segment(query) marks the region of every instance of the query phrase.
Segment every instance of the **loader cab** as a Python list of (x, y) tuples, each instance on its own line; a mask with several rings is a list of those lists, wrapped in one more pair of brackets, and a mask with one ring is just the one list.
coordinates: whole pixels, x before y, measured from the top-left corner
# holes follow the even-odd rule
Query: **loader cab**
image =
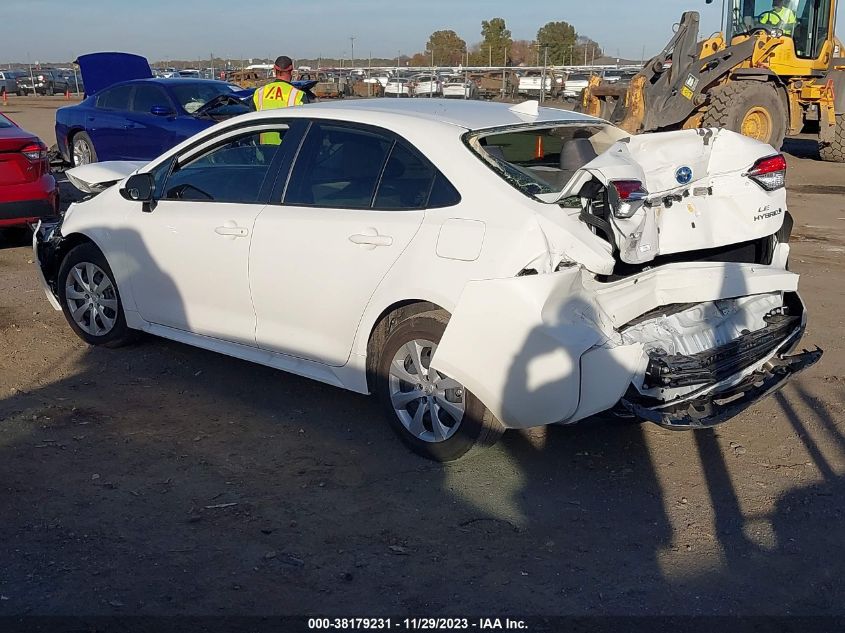
[[(824, 53), (825, 44), (833, 37), (833, 20), (835, 9), (835, 0), (730, 0), (728, 10), (726, 34), (729, 42), (735, 37), (748, 35), (761, 30), (777, 37), (790, 37), (793, 41), (796, 56), (801, 59), (818, 60)], [(795, 19), (783, 20), (784, 16), (791, 16)]]

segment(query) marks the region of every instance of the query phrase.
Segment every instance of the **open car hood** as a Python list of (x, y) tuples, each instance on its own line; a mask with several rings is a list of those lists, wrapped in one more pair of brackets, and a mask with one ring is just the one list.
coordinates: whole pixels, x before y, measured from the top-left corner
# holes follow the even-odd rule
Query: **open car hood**
[(79, 65), (83, 80), (86, 96), (92, 95), (114, 84), (128, 80), (152, 78), (154, 76), (146, 58), (133, 54), (117, 52), (101, 52), (79, 56), (75, 63)]
[(69, 180), (76, 188), (85, 193), (94, 194), (99, 193), (130, 175), (148, 162), (143, 161), (105, 161), (107, 162), (94, 163), (70, 169), (65, 172)]

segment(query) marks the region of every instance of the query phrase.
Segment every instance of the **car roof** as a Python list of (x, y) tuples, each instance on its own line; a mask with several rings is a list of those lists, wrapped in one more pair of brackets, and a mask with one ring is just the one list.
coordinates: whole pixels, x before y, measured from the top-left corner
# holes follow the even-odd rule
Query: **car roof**
[[(385, 126), (387, 116), (399, 123), (411, 124), (413, 120), (457, 126), (471, 131), (510, 126), (553, 122), (558, 123), (597, 122), (601, 120), (584, 114), (555, 108), (539, 107), (537, 116), (514, 112), (512, 104), (468, 100), (422, 99), (404, 100), (382, 98), (376, 99), (346, 100), (342, 102), (322, 102), (295, 109), (284, 115), (325, 118), (334, 117)], [(270, 110), (246, 116), (271, 116), (274, 111)]]

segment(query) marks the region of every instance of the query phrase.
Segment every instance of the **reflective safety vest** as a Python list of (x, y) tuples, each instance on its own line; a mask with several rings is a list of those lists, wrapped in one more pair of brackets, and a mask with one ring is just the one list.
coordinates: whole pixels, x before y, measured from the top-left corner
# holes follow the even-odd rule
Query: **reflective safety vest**
[(253, 98), (256, 110), (258, 111), (288, 107), (300, 105), (304, 104), (305, 93), (289, 83), (285, 81), (277, 80), (255, 90)]
[[(277, 109), (300, 105), (304, 104), (305, 93), (284, 80), (277, 80), (255, 90), (253, 98), (257, 111)], [(271, 132), (260, 133), (259, 142), (263, 145), (281, 145), (281, 137), (279, 133)]]
[(783, 30), (787, 34), (791, 34), (797, 20), (796, 15), (790, 8), (785, 6), (764, 13), (761, 19), (761, 24), (770, 24)]

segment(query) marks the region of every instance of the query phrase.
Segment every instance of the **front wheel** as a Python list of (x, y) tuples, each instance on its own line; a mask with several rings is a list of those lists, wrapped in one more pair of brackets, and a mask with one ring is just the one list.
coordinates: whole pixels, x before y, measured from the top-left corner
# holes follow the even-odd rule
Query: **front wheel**
[(84, 243), (72, 249), (62, 261), (57, 280), (58, 297), (66, 319), (76, 334), (88, 344), (110, 347), (119, 347), (132, 341), (135, 335), (127, 326), (119, 294), (113, 274), (102, 252), (92, 243)]
[(387, 337), (380, 351), (377, 368), (377, 393), (392, 427), (400, 438), (411, 450), (424, 457), (440, 462), (453, 461), (463, 456), (473, 448), (493, 445), (504, 431), (504, 427), (476, 397), (457, 381), (431, 368), (431, 360), (445, 330), (448, 319), (448, 314), (440, 309), (412, 316), (399, 323)]

